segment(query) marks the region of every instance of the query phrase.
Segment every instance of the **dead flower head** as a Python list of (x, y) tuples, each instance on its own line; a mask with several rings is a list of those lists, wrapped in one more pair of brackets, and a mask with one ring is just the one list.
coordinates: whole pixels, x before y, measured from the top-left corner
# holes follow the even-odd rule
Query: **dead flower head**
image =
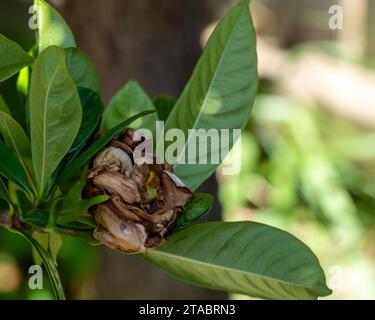
[(110, 200), (95, 207), (92, 211), (95, 217), (97, 226), (94, 232), (94, 237), (109, 247), (129, 252), (145, 252), (146, 248), (158, 245), (173, 227), (177, 217), (192, 196), (192, 192), (173, 174), (171, 169), (168, 165), (152, 164), (137, 165), (133, 158), (133, 150), (140, 143), (133, 140), (134, 130), (128, 128), (121, 137), (111, 141), (109, 145), (96, 155), (92, 162), (88, 177), (89, 182), (84, 194), (87, 199), (102, 194), (111, 196)]

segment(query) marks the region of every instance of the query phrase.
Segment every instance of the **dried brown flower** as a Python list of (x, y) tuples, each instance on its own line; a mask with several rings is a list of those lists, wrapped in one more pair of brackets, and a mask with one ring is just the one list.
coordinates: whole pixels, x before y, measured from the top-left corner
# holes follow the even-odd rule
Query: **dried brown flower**
[(165, 237), (174, 225), (177, 217), (193, 194), (172, 172), (170, 166), (162, 164), (145, 164), (139, 165), (134, 162), (133, 155), (134, 148), (140, 143), (133, 140), (134, 130), (128, 128), (121, 137), (111, 141), (109, 145), (95, 156), (92, 161), (88, 176), (88, 184), (83, 195), (87, 198), (103, 194), (111, 196), (110, 200), (93, 208), (92, 212), (97, 223), (97, 227), (94, 232), (94, 237), (109, 247), (128, 252), (145, 252), (146, 248), (157, 246)]

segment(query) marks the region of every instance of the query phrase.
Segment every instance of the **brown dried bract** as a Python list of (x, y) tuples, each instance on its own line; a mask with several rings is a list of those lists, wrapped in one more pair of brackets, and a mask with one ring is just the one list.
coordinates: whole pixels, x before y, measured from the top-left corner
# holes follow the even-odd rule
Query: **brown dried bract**
[(97, 227), (94, 232), (94, 237), (109, 247), (128, 252), (145, 252), (147, 247), (157, 246), (165, 237), (172, 228), (177, 217), (185, 205), (191, 198), (193, 194), (173, 173), (169, 165), (149, 164), (136, 165), (133, 158), (133, 150), (140, 143), (133, 140), (134, 130), (128, 128), (119, 139), (111, 141), (108, 146), (98, 153), (92, 161), (88, 176), (88, 184), (83, 195), (88, 198), (102, 194), (111, 196), (110, 200), (91, 209), (97, 223)]

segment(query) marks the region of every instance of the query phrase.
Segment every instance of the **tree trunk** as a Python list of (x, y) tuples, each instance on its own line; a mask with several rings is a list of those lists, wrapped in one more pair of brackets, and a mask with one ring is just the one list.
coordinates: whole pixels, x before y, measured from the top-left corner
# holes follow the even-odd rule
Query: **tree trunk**
[[(182, 0), (178, 1), (164, 0), (132, 0), (68, 0), (61, 2), (60, 10), (75, 33), (78, 45), (91, 56), (98, 67), (101, 78), (103, 98), (106, 102), (130, 78), (136, 78), (150, 95), (165, 94), (177, 97), (188, 80), (201, 52), (199, 44), (200, 33), (206, 22), (207, 8), (204, 0)], [(97, 279), (98, 298), (107, 299), (215, 299), (226, 298), (225, 294), (191, 286), (174, 279), (153, 267), (138, 257), (123, 254), (103, 248), (102, 252), (101, 271)], [(215, 179), (210, 179), (204, 189), (216, 194), (217, 185)], [(217, 202), (212, 216), (219, 217), (219, 208)]]

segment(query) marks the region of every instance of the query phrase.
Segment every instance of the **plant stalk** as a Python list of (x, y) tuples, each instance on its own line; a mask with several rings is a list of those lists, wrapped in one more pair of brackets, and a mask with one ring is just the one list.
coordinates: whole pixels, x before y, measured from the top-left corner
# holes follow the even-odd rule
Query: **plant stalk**
[(46, 269), (49, 276), (54, 293), (56, 300), (66, 300), (65, 295), (63, 287), (57, 267), (54, 261), (49, 252), (46, 251), (32, 236), (29, 232), (22, 231), (21, 233), (35, 249), (41, 257)]

